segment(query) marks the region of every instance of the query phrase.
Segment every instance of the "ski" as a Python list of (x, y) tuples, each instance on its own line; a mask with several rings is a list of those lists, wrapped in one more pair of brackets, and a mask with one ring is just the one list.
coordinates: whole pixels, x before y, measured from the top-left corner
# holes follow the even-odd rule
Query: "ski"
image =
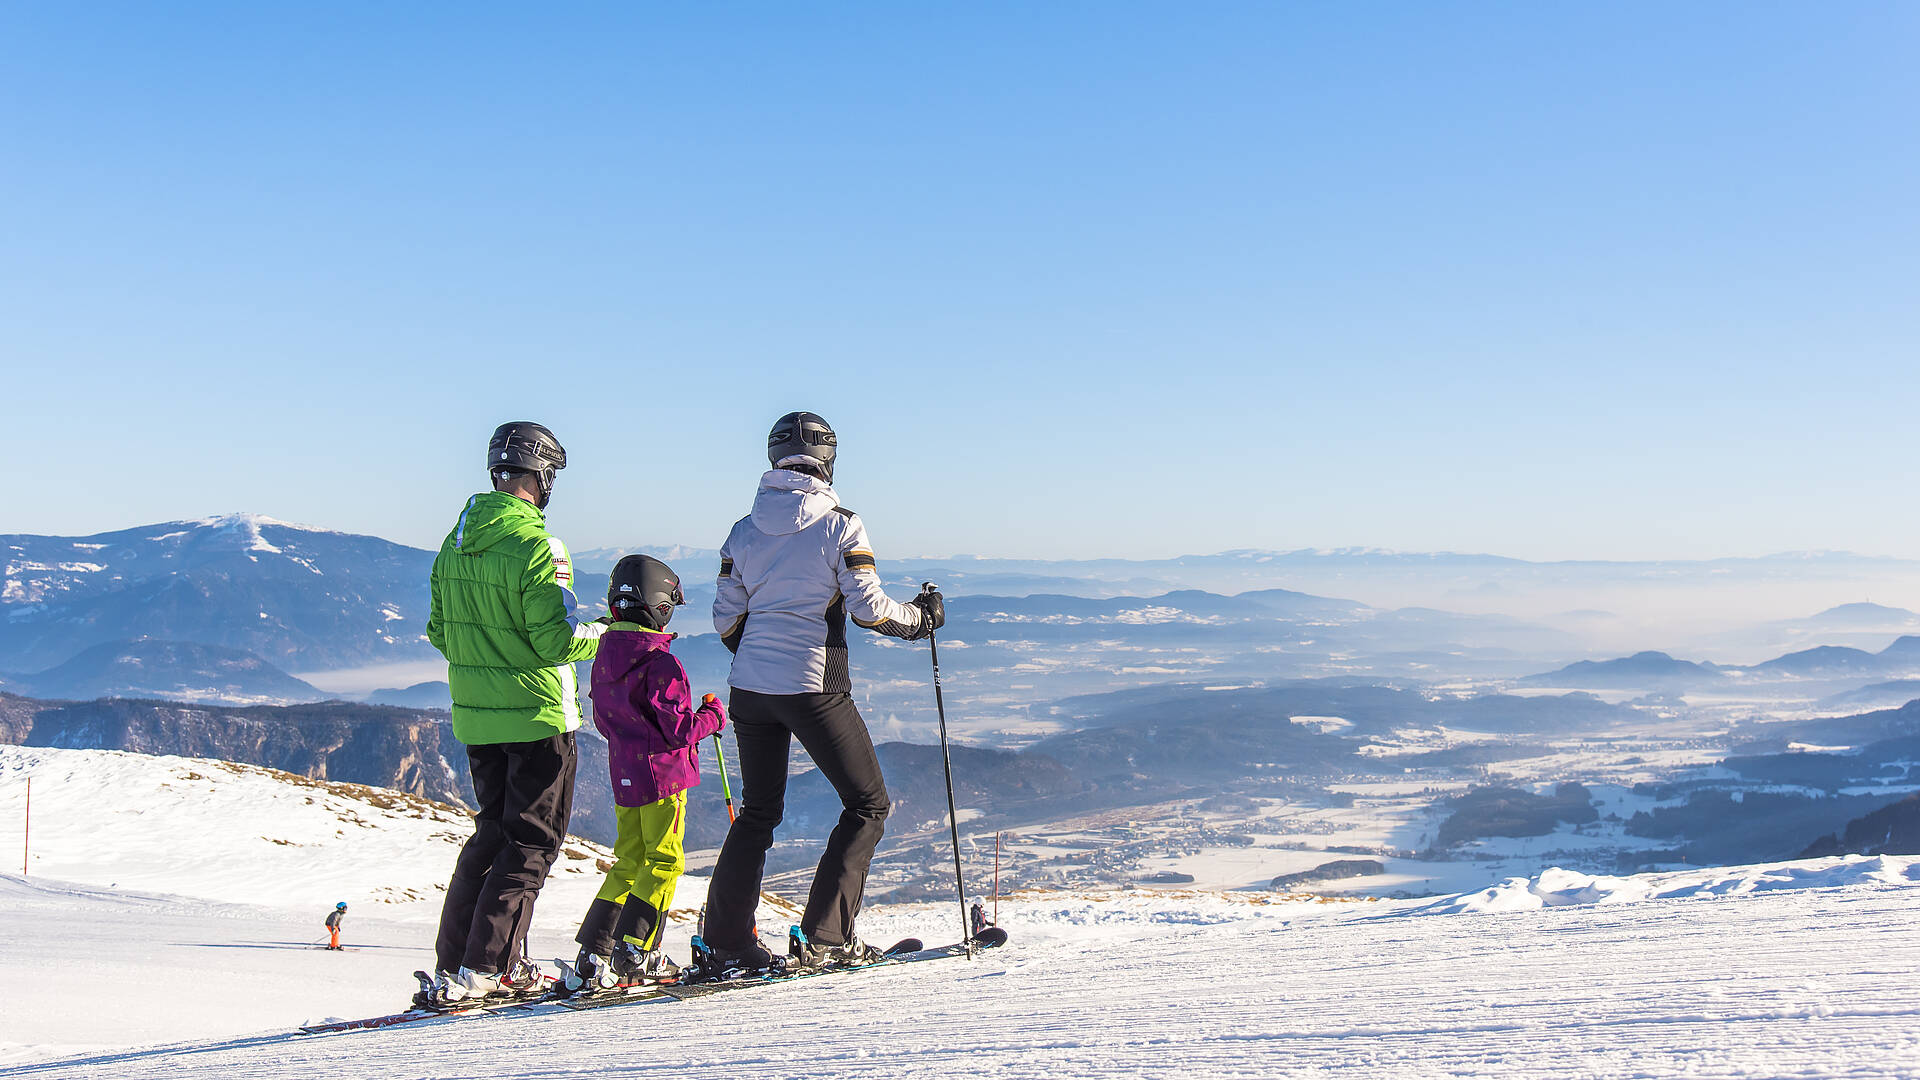
[(752, 987), (765, 986), (905, 964), (972, 955), (976, 952), (1004, 945), (1008, 939), (1007, 931), (998, 927), (989, 927), (967, 941), (928, 949), (918, 938), (903, 939), (885, 951), (880, 959), (864, 964), (791, 971), (784, 968), (714, 980), (688, 980), (679, 985), (662, 987), (664, 994), (681, 1000)]
[(739, 990), (927, 961), (967, 956), (1004, 945), (1009, 938), (1005, 929), (990, 926), (966, 942), (928, 948), (917, 938), (902, 939), (873, 963), (786, 973), (784, 969), (702, 981), (653, 983), (588, 994), (564, 995), (551, 991), (544, 995), (513, 999), (493, 999), (444, 1009), (414, 1008), (385, 1016), (301, 1026), (298, 1030), (304, 1034), (321, 1034), (385, 1028), (434, 1019), (452, 1020), (549, 1012), (555, 1010), (582, 1011), (612, 1006), (686, 1000)]
[(591, 1010), (605, 1007), (672, 1000), (667, 993), (673, 983), (647, 983), (577, 994), (549, 999), (561, 1007), (573, 1011)]

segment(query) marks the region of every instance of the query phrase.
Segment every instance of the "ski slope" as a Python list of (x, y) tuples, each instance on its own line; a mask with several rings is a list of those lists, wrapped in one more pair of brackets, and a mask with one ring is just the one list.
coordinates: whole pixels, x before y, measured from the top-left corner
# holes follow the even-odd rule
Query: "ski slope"
[[(1871, 1077), (1920, 1076), (1920, 858), (1882, 856), (1608, 878), (1553, 871), (1442, 899), (1323, 903), (1258, 893), (1136, 892), (1005, 897), (1000, 914), (1013, 942), (978, 958), (848, 974), (706, 998), (557, 1016), (443, 1019), (382, 1031), (299, 1037), (287, 1033), (302, 1022), (391, 1011), (411, 990), (407, 972), (428, 959), (432, 925), (407, 901), (350, 922), (351, 954), (311, 950), (324, 909), (194, 898), (183, 875), (172, 897), (36, 878), (0, 877), (0, 974), (11, 987), (0, 1010), (0, 1077), (597, 1077), (613, 1075), (750, 1078), (1049, 1077)], [(959, 920), (953, 904), (895, 905), (862, 916), (868, 938), (950, 940)], [(580, 908), (542, 900), (535, 950), (565, 948)], [(98, 1003), (100, 981), (127, 973), (153, 991)], [(684, 953), (685, 926), (669, 935), (669, 948)]]

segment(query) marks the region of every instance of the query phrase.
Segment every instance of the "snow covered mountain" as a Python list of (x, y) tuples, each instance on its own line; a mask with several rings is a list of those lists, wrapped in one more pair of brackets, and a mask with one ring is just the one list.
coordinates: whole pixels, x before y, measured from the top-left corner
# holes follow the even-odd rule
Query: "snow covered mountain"
[[(35, 857), (29, 875), (0, 874), (0, 977), (32, 992), (10, 994), (0, 1029), (0, 1077), (213, 1075), (251, 1080), (312, 1076), (716, 1076), (760, 1080), (1022, 1077), (1647, 1077), (1914, 1076), (1920, 1015), (1920, 940), (1910, 931), (1920, 896), (1920, 858), (1853, 857), (1615, 877), (1550, 870), (1428, 900), (1331, 902), (1261, 890), (1220, 893), (1179, 888), (1002, 895), (996, 912), (1012, 943), (978, 958), (855, 973), (685, 1001), (543, 1017), (438, 1020), (390, 1030), (315, 1036), (289, 1034), (298, 1024), (395, 1010), (430, 954), (436, 894), (464, 829), (440, 808), (203, 762), (93, 752), (0, 749), (0, 849), (17, 842), (25, 774), (34, 776)], [(572, 842), (534, 918), (533, 955), (572, 956), (571, 934), (598, 880), (593, 848)], [(949, 901), (869, 906), (860, 925), (869, 939), (943, 938), (958, 916)], [(704, 881), (684, 878), (665, 947), (682, 955)], [(318, 951), (321, 918), (337, 899), (350, 903), (345, 954)], [(167, 987), (120, 1008), (99, 1008), (101, 972), (131, 985)], [(762, 932), (778, 933), (791, 914), (763, 904)]]
[(90, 647), (141, 636), (234, 648), (301, 671), (433, 656), (424, 638), (431, 553), (379, 539), (290, 524), (254, 515), (236, 515), (154, 525), (85, 537), (0, 536), (6, 574), (0, 592), (0, 668), (31, 673), (62, 662)]

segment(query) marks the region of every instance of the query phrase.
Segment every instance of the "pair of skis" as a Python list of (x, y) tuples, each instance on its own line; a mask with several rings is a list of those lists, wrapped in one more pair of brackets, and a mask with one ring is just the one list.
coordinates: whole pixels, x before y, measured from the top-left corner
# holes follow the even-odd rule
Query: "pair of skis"
[[(970, 956), (981, 950), (1000, 947), (1007, 941), (1006, 930), (990, 926), (966, 942), (930, 948), (911, 938), (898, 942), (874, 963), (794, 971), (744, 972), (705, 981), (661, 981), (586, 993), (557, 994), (552, 990), (520, 998), (483, 999), (470, 1004), (454, 1003), (448, 1008), (415, 1008), (382, 1016), (301, 1026), (301, 1034), (324, 1034), (387, 1028), (434, 1019), (458, 1020), (497, 1016), (552, 1014), (564, 1011), (584, 1011), (605, 1007), (687, 1000), (731, 991), (911, 963)], [(427, 988), (431, 989), (431, 975), (415, 972)]]

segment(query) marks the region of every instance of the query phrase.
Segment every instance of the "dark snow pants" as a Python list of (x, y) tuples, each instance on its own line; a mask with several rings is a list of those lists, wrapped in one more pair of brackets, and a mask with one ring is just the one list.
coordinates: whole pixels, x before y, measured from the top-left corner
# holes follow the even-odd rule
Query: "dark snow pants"
[(869, 732), (848, 693), (773, 695), (733, 689), (729, 709), (738, 748), (742, 806), (723, 845), (710, 882), (706, 921), (707, 941), (717, 947), (734, 949), (751, 941), (766, 855), (783, 814), (791, 740), (796, 737), (841, 799), (844, 808), (818, 866), (800, 926), (810, 941), (838, 945), (852, 940), (873, 852), (883, 833), (889, 800)]
[(509, 972), (520, 957), (519, 950), (530, 925), (535, 899), (564, 841), (572, 805), (577, 758), (574, 733), (562, 733), (541, 741), (467, 746), (477, 808), (475, 830), (458, 857), (445, 902), (436, 947), (438, 968), (452, 973), (463, 966), (479, 971)]

